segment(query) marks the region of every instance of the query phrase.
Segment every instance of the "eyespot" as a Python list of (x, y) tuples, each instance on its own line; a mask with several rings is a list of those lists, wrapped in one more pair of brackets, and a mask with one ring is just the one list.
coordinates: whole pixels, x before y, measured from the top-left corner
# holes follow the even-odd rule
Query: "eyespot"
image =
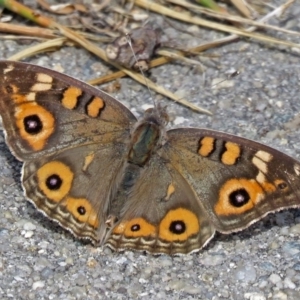
[(172, 221), (169, 227), (169, 231), (175, 234), (178, 234), (179, 235), (185, 232), (186, 231), (186, 227), (185, 223), (181, 220), (175, 220), (177, 221)]
[(140, 224), (135, 224), (131, 226), (131, 229), (130, 227), (131, 232), (138, 231), (141, 229), (141, 228)]
[(81, 215), (85, 215), (86, 214), (86, 210), (84, 206), (80, 206), (77, 208), (77, 212)]
[(75, 218), (80, 222), (84, 223), (88, 223), (90, 225), (95, 228), (97, 228), (99, 224), (98, 216), (96, 212), (88, 200), (84, 198), (76, 198), (68, 197), (66, 201), (66, 207), (67, 209), (73, 216)]
[(12, 85), (7, 85), (4, 87), (7, 94), (13, 94), (14, 92), (14, 86)]
[(247, 204), (250, 199), (250, 196), (246, 189), (239, 189), (234, 191), (229, 194), (229, 201), (232, 206), (237, 207), (241, 207)]
[(59, 190), (61, 186), (63, 181), (62, 180), (59, 175), (55, 174), (51, 175), (46, 179), (46, 186), (47, 186), (49, 190)]
[(21, 137), (28, 142), (29, 145), (33, 150), (38, 151), (43, 149), (48, 139), (54, 131), (55, 121), (53, 115), (41, 106), (36, 104), (35, 102), (30, 102), (19, 105), (16, 109), (15, 117), (17, 126), (20, 132)]
[(255, 180), (241, 179), (230, 179), (222, 186), (219, 192), (219, 197), (217, 202), (214, 208), (217, 215), (234, 215), (241, 214), (251, 209), (264, 198), (264, 192), (261, 186)]
[(23, 121), (25, 130), (28, 134), (33, 135), (37, 134), (41, 132), (43, 128), (43, 125), (41, 120), (38, 115), (34, 114), (36, 115), (30, 115), (25, 117)]
[(288, 190), (288, 184), (284, 181), (280, 179), (276, 180), (274, 181), (276, 182), (274, 182), (276, 186), (279, 190), (284, 191)]
[(177, 208), (179, 209), (170, 210), (165, 216), (160, 223), (159, 228), (159, 238), (165, 240), (169, 242), (178, 241), (185, 241), (191, 236), (198, 233), (200, 229), (199, 221), (197, 217), (194, 213), (187, 209), (183, 208)]
[(74, 175), (70, 168), (62, 162), (56, 161), (51, 162), (47, 163), (40, 168), (37, 172), (38, 185), (41, 190), (45, 195), (48, 198), (53, 201), (58, 202), (62, 200), (69, 192), (71, 188), (73, 180)]
[(142, 218), (134, 218), (134, 219), (127, 221), (125, 221), (120, 223), (114, 228), (113, 233), (119, 234), (123, 234), (127, 237), (144, 237), (152, 235), (152, 236), (156, 235), (156, 231), (155, 227), (144, 219)]

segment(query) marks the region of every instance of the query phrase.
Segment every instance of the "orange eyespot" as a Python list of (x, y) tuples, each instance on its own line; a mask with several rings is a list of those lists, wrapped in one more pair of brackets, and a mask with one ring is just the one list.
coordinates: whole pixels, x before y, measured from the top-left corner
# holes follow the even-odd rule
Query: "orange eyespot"
[(159, 226), (159, 238), (160, 238), (169, 242), (178, 241), (182, 241), (187, 240), (190, 236), (198, 233), (200, 229), (199, 221), (196, 215), (191, 211), (184, 208), (180, 208), (169, 211), (162, 220)]
[(122, 222), (115, 227), (113, 231), (114, 233), (119, 234), (123, 234), (127, 237), (141, 237), (152, 236), (156, 235), (156, 231), (155, 226), (154, 226), (142, 218), (135, 218), (133, 219), (128, 221)]
[(68, 197), (66, 203), (66, 207), (69, 212), (80, 222), (87, 223), (92, 226), (92, 227), (97, 228), (99, 224), (99, 222), (97, 214), (93, 208), (88, 200), (84, 198), (74, 198)]
[(284, 180), (278, 179), (279, 180), (275, 180), (275, 182), (274, 182), (276, 186), (279, 190), (284, 191), (288, 190), (288, 185)]
[(70, 168), (66, 165), (61, 162), (57, 161), (53, 161), (48, 163), (47, 163), (40, 168), (37, 172), (38, 185), (41, 190), (45, 195), (48, 198), (53, 201), (58, 202), (62, 200), (69, 192), (71, 188), (74, 176), (74, 175)]
[(43, 149), (48, 139), (52, 134), (54, 132), (55, 120), (53, 115), (41, 106), (36, 104), (35, 102), (29, 102), (21, 105), (16, 108), (15, 117), (17, 126), (20, 132), (21, 137), (28, 142), (28, 143), (33, 150), (38, 151)]
[(218, 201), (215, 206), (215, 212), (219, 215), (229, 215), (240, 214), (245, 212), (251, 209), (264, 198), (264, 192), (262, 188), (255, 180), (241, 179), (230, 179), (224, 184), (220, 190), (219, 195)]

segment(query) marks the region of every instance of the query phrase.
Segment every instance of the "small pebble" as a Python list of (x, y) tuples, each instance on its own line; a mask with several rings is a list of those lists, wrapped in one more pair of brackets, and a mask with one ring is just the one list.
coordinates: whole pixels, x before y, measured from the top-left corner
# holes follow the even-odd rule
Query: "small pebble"
[(43, 288), (45, 285), (46, 284), (42, 281), (37, 281), (33, 283), (32, 288), (34, 290)]

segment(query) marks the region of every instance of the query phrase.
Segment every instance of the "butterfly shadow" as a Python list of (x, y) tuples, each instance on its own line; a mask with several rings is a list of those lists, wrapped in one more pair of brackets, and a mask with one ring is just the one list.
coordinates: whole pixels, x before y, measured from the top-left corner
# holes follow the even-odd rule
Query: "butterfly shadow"
[(227, 244), (232, 244), (233, 241), (240, 242), (252, 239), (253, 238), (258, 240), (260, 236), (264, 233), (271, 232), (272, 228), (277, 227), (281, 229), (285, 227), (291, 227), (297, 224), (300, 217), (300, 208), (291, 208), (269, 214), (248, 227), (239, 231), (228, 234), (224, 234), (219, 232), (218, 231), (212, 241), (204, 248), (211, 250), (216, 246), (215, 242), (221, 242)]

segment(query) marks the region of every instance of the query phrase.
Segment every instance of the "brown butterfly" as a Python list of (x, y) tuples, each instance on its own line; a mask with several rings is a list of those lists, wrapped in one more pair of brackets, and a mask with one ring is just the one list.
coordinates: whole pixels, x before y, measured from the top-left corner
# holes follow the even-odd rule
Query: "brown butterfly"
[(23, 162), (22, 181), (26, 196), (42, 212), (78, 237), (90, 239), (96, 244), (105, 245), (117, 250), (129, 248), (157, 253), (187, 253), (200, 249), (209, 242), (216, 232), (228, 233), (241, 230), (268, 214), (286, 208), (300, 206), (300, 163), (276, 150), (258, 143), (232, 135), (206, 129), (192, 128), (182, 128), (165, 131), (168, 120), (166, 109), (160, 106), (146, 111), (144, 116), (140, 121), (122, 104), (106, 93), (76, 79), (44, 68), (20, 62), (0, 61), (0, 110), (6, 134), (6, 141), (13, 154)]

